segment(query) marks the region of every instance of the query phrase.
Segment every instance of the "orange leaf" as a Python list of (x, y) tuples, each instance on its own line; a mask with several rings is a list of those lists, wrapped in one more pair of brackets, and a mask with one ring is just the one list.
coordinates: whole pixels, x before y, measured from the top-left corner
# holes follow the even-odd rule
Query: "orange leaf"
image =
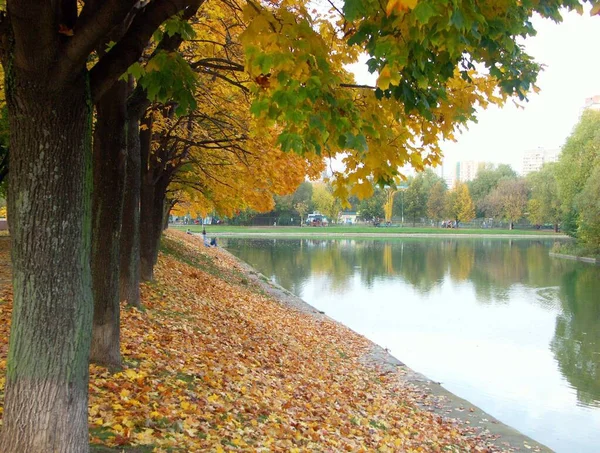
[(59, 28), (58, 33), (67, 36), (73, 36), (74, 34), (74, 33), (73, 29), (69, 28), (65, 25), (63, 24), (59, 24)]

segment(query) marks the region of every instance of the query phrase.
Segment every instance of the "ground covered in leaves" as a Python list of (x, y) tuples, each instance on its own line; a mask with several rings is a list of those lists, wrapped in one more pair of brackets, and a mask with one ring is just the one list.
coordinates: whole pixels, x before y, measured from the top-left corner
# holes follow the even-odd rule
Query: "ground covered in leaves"
[[(142, 287), (144, 311), (122, 306), (122, 351), (125, 369), (115, 373), (98, 366), (91, 365), (89, 416), (91, 443), (120, 449), (136, 446), (135, 451), (167, 452), (228, 451), (332, 452), (343, 451), (448, 452), (497, 451), (471, 431), (418, 407), (421, 396), (402, 384), (394, 373), (386, 373), (366, 365), (360, 359), (372, 346), (367, 340), (339, 324), (325, 318), (299, 312), (272, 299), (250, 280), (236, 260), (222, 250), (204, 247), (200, 238), (170, 231), (164, 240), (154, 282)], [(2, 377), (5, 370), (11, 299), (10, 285), (4, 284), (0, 294), (0, 364)], [(0, 263), (8, 263), (8, 240), (0, 241)]]

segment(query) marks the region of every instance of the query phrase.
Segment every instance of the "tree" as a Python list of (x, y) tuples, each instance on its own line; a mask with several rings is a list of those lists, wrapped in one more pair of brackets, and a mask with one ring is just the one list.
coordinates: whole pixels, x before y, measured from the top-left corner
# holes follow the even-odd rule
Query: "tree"
[[(335, 192), (342, 200), (353, 194), (369, 197), (372, 193), (372, 184), (391, 185), (397, 183), (399, 167), (408, 164), (419, 170), (440, 161), (439, 141), (453, 138), (457, 127), (474, 118), (476, 104), (502, 103), (508, 94), (523, 99), (530, 88), (540, 67), (514, 40), (516, 36), (527, 37), (535, 32), (528, 17), (535, 13), (560, 21), (559, 7), (566, 3), (552, 2), (543, 5), (516, 3), (497, 8), (471, 3), (462, 5), (460, 11), (447, 18), (447, 4), (440, 2), (405, 5), (399, 0), (388, 1), (385, 10), (379, 3), (350, 0), (343, 7), (311, 16), (307, 10), (299, 11), (284, 4), (262, 9), (252, 2), (246, 10), (250, 23), (241, 38), (247, 49), (247, 68), (254, 79), (260, 81), (252, 109), (265, 124), (277, 124), (280, 129), (279, 141), (283, 149), (300, 153), (310, 151), (331, 156), (344, 153), (345, 172), (333, 174)], [(376, 87), (358, 86), (342, 67), (364, 52), (369, 55), (368, 69), (379, 74)], [(487, 69), (485, 76), (479, 76), (475, 71), (476, 63)], [(332, 53), (322, 47), (323, 39), (334, 44)], [(568, 8), (582, 10), (577, 2), (570, 0), (565, 4)], [(414, 146), (413, 136), (419, 136), (419, 146)]]
[(600, 149), (598, 145), (600, 141), (600, 112), (592, 110), (586, 110), (563, 147), (556, 170), (556, 176), (558, 187), (558, 195), (562, 203), (563, 221), (563, 231), (573, 236), (577, 236), (581, 212), (577, 206), (576, 199), (586, 185), (589, 177), (600, 164)]
[(556, 164), (550, 163), (543, 166), (539, 172), (533, 172), (528, 175), (528, 182), (531, 188), (531, 198), (528, 203), (527, 208), (529, 212), (528, 217), (532, 223), (539, 225), (546, 223), (552, 223), (554, 226), (554, 231), (558, 233), (558, 227), (562, 217), (562, 203), (558, 196), (558, 189), (556, 177)]
[(429, 195), (429, 198), (427, 202), (427, 213), (428, 217), (436, 222), (441, 221), (444, 217), (446, 201), (445, 199), (447, 190), (444, 181), (437, 181), (433, 186)]
[[(8, 15), (2, 17), (1, 55), (10, 88), (6, 94), (10, 124), (11, 160), (9, 204), (13, 257), (14, 281), (14, 304), (0, 450), (4, 452), (85, 451), (89, 450), (87, 430), (87, 384), (92, 315), (92, 301), (90, 259), (91, 249), (91, 193), (92, 185), (91, 106), (104, 95), (121, 74), (141, 55), (149, 38), (164, 20), (187, 7), (192, 1), (153, 2), (143, 9), (135, 8), (136, 1), (86, 2), (79, 12), (76, 0), (67, 0), (59, 4), (20, 0), (10, 0), (7, 4)], [(129, 28), (110, 50), (88, 71), (88, 58), (114, 28), (127, 20)]]
[(509, 224), (509, 229), (513, 230), (515, 221), (523, 217), (526, 209), (529, 197), (529, 189), (526, 182), (522, 177), (517, 179), (504, 179), (500, 181), (498, 185), (486, 198), (483, 203), (486, 214), (492, 217), (500, 218), (506, 220)]
[(386, 201), (384, 205), (385, 222), (390, 223), (392, 218), (393, 210), (394, 197), (397, 192), (398, 191), (394, 189), (389, 187), (385, 189)]
[[(153, 34), (166, 19), (199, 7), (203, 0), (86, 1), (80, 10), (78, 1), (42, 2), (31, 0), (7, 0), (7, 15), (2, 17), (0, 52), (6, 75), (11, 151), (10, 187), (8, 201), (13, 246), (14, 304), (0, 451), (6, 452), (87, 451), (87, 383), (92, 315), (91, 268), (92, 108), (122, 75), (142, 56)], [(346, 2), (339, 22), (310, 17), (308, 10), (293, 3), (260, 5), (250, 1), (245, 9), (248, 25), (241, 39), (246, 48), (245, 66), (254, 83), (252, 111), (266, 127), (277, 124), (278, 142), (283, 150), (329, 156), (345, 151), (348, 174), (337, 176), (339, 194), (344, 195), (344, 183), (350, 183), (358, 195), (371, 194), (370, 174), (378, 185), (394, 181), (398, 167), (407, 162), (419, 169), (440, 159), (438, 140), (451, 139), (457, 127), (474, 118), (476, 105), (504, 102), (496, 89), (523, 99), (540, 69), (513, 39), (534, 34), (529, 17), (535, 12), (560, 20), (559, 6), (580, 7), (573, 0), (509, 4), (496, 8), (476, 3), (464, 4), (447, 19), (445, 2), (405, 9), (399, 1), (390, 1), (385, 13), (378, 3)], [(152, 222), (162, 225), (163, 187), (139, 199), (138, 183), (128, 178), (125, 204), (134, 210), (129, 218), (136, 219), (137, 206), (152, 210)], [(365, 51), (372, 57), (369, 70), (380, 73), (376, 89), (357, 87), (343, 66)], [(137, 165), (135, 152), (145, 152), (150, 129), (136, 131), (145, 109), (131, 109), (128, 102), (128, 162)], [(153, 101), (168, 102), (172, 89), (182, 89), (181, 79), (155, 90), (136, 88)], [(120, 26), (127, 28), (103, 56), (93, 52)], [(182, 68), (178, 54), (159, 51), (155, 59)], [(482, 63), (490, 72), (479, 77), (474, 71), (475, 63)], [(140, 232), (155, 239), (157, 227)], [(164, 78), (164, 73), (151, 69), (151, 77)], [(413, 135), (418, 136), (423, 146), (415, 149)], [(143, 172), (151, 168), (140, 158)], [(173, 108), (187, 110), (183, 101)]]
[(600, 203), (598, 199), (600, 192), (600, 165), (597, 165), (587, 180), (581, 192), (575, 199), (575, 203), (578, 210), (580, 212), (578, 237), (580, 242), (586, 247), (588, 253), (600, 255)]
[(407, 189), (404, 194), (404, 211), (405, 215), (412, 219), (413, 226), (415, 226), (418, 218), (420, 219), (426, 215), (427, 203), (427, 193), (424, 186), (424, 180), (421, 173), (411, 180)]
[(336, 199), (332, 193), (331, 187), (329, 187), (325, 184), (322, 183), (314, 185), (313, 190), (312, 201), (316, 210), (327, 217), (331, 223), (337, 222), (341, 208), (341, 203)]
[(358, 205), (358, 217), (365, 221), (371, 221), (375, 219), (382, 218), (385, 216), (384, 205), (386, 201), (384, 192), (382, 189), (376, 188), (373, 195), (371, 197), (361, 200)]
[[(139, 140), (138, 123), (144, 110), (151, 103), (147, 95), (155, 88), (153, 84), (146, 82), (146, 77), (138, 78), (138, 85), (133, 89), (133, 78), (130, 74), (128, 82), (119, 79), (96, 103), (96, 121), (93, 144), (93, 157), (94, 189), (92, 193), (92, 254), (91, 259), (94, 311), (90, 360), (114, 368), (120, 367), (120, 295), (132, 306), (140, 306), (139, 292), (140, 262), (141, 251), (146, 251), (147, 241), (147, 237), (159, 235), (166, 223), (166, 214), (153, 218), (154, 222), (144, 225), (140, 235), (140, 225), (141, 213), (148, 213), (148, 191), (141, 192), (141, 151), (148, 140)], [(165, 33), (157, 32), (156, 36), (163, 36), (153, 52), (149, 54), (149, 65), (158, 66), (159, 61), (166, 66), (174, 79), (180, 79), (180, 83), (173, 84), (177, 89), (161, 87), (174, 101), (185, 105), (191, 83), (185, 71), (181, 72), (171, 58), (162, 58), (167, 51), (175, 51), (183, 41), (182, 31), (177, 27), (177, 32)], [(117, 41), (127, 29), (127, 23), (114, 28), (98, 47), (97, 54), (103, 56), (109, 43)], [(177, 19), (179, 27), (196, 14), (199, 4), (195, 2)], [(123, 208), (126, 201), (128, 209), (127, 224), (123, 227)], [(131, 166), (129, 178), (126, 169), (128, 159)], [(143, 131), (141, 136), (149, 138), (148, 131)], [(123, 232), (129, 236), (120, 240)], [(121, 254), (121, 241), (125, 248)], [(120, 272), (122, 265), (125, 272)]]
[(294, 205), (294, 208), (298, 214), (300, 218), (300, 225), (301, 227), (304, 223), (305, 219), (305, 215), (306, 215), (309, 209), (307, 203), (303, 202), (299, 202)]
[(312, 211), (312, 201), (313, 185), (307, 181), (303, 181), (294, 192), (292, 202), (295, 207), (299, 203), (304, 203), (307, 207), (307, 211), (304, 213)]
[(478, 218), (484, 216), (484, 200), (497, 186), (501, 179), (516, 178), (517, 176), (516, 172), (507, 164), (501, 164), (494, 168), (493, 164), (489, 164), (478, 172), (474, 180), (468, 183), (469, 191), (477, 209)]
[(446, 198), (446, 211), (447, 215), (454, 219), (457, 225), (462, 222), (468, 222), (475, 218), (475, 209), (474, 204), (470, 196), (467, 184), (458, 182), (453, 190), (451, 190)]

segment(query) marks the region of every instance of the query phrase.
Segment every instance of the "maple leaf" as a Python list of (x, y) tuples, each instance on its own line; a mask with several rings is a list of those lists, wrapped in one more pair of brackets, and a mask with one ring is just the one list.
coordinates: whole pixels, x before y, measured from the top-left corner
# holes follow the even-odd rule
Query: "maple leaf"
[(386, 13), (389, 17), (393, 12), (399, 13), (411, 10), (415, 8), (417, 4), (418, 0), (389, 0), (386, 6)]

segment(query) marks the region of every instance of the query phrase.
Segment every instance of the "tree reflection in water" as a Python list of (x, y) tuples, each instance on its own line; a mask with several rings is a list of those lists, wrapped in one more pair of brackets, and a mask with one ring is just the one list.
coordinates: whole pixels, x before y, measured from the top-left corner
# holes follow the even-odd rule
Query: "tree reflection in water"
[(590, 266), (584, 267), (580, 266), (564, 274), (558, 293), (562, 307), (562, 312), (557, 316), (555, 334), (551, 344), (551, 348), (559, 364), (560, 371), (577, 393), (578, 401), (585, 405), (600, 406), (600, 283), (599, 268)]
[(544, 241), (503, 239), (420, 239), (368, 240), (288, 239), (282, 240), (228, 239), (227, 248), (265, 274), (293, 292), (300, 295), (302, 286), (310, 277), (325, 276), (327, 288), (322, 289), (342, 295), (351, 289), (350, 279), (359, 278), (364, 287), (371, 288), (378, 279), (401, 279), (421, 294), (427, 294), (444, 284), (446, 280), (456, 283), (469, 282), (473, 287), (479, 304), (509, 304), (511, 288), (518, 284), (535, 290), (535, 301), (546, 309), (557, 310), (555, 334), (551, 347), (562, 374), (576, 391), (579, 403), (586, 405), (600, 405), (600, 268), (580, 263), (550, 258), (548, 254), (550, 244)]

